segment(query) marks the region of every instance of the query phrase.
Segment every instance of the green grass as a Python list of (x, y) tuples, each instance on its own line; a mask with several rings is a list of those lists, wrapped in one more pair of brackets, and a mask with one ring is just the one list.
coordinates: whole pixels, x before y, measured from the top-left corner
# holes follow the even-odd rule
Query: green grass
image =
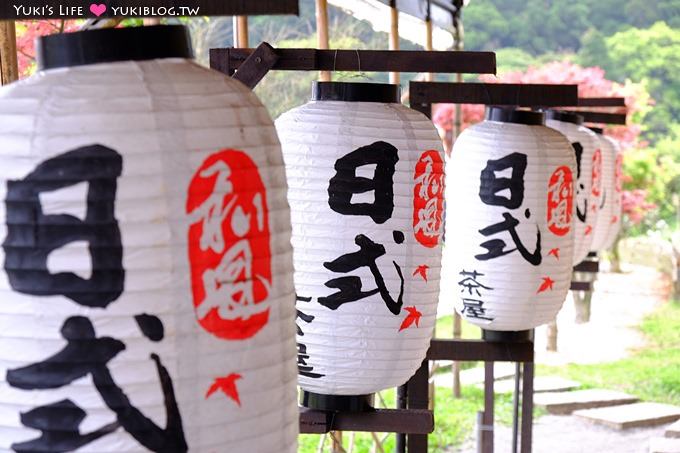
[(537, 373), (541, 375), (560, 375), (580, 382), (584, 388), (604, 388), (624, 391), (636, 396), (642, 400), (680, 405), (680, 302), (668, 302), (659, 309), (645, 318), (640, 327), (647, 339), (647, 345), (627, 358), (610, 363), (586, 365), (573, 364), (562, 367), (537, 366)]
[[(453, 315), (449, 315), (438, 318), (436, 324), (436, 338), (445, 339), (453, 339)], [(461, 338), (466, 339), (481, 339), (481, 329), (463, 319), (461, 322)], [(463, 370), (483, 365), (482, 362), (461, 362), (461, 369)], [(435, 373), (443, 373), (451, 371), (451, 366), (449, 365), (444, 366), (438, 365)]]
[[(436, 324), (436, 338), (448, 339), (453, 338), (453, 315), (449, 315), (438, 318)], [(481, 329), (478, 327), (468, 322), (463, 319), (461, 323), (461, 338), (468, 339), (481, 339)]]

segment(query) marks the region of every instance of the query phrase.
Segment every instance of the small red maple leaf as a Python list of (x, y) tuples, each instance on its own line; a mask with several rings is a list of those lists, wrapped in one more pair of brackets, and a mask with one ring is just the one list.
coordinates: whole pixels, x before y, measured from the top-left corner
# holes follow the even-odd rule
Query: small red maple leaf
[(241, 405), (238, 390), (236, 384), (236, 380), (243, 378), (240, 374), (232, 373), (225, 377), (217, 377), (206, 393), (205, 399), (208, 399), (211, 395), (220, 390), (229, 398), (236, 402), (240, 407)]
[(592, 227), (591, 225), (587, 225), (585, 231), (584, 236), (588, 236), (592, 231)]
[(553, 286), (554, 282), (550, 277), (543, 277), (543, 281), (539, 288), (537, 292), (537, 294), (543, 292), (547, 290), (553, 290)]
[(552, 255), (557, 259), (559, 259), (559, 255), (560, 249), (558, 248), (554, 248), (549, 251), (548, 255)]
[(416, 327), (419, 327), (419, 321), (422, 315), (422, 313), (417, 310), (415, 306), (405, 307), (405, 310), (409, 313), (403, 321), (400, 327), (399, 332), (409, 327), (414, 323)]
[(610, 223), (613, 224), (615, 224), (618, 220), (618, 216), (614, 215), (616, 216), (612, 216)]
[(423, 279), (427, 282), (427, 272), (430, 266), (426, 265), (421, 265), (416, 268), (412, 275), (415, 276), (419, 273)]

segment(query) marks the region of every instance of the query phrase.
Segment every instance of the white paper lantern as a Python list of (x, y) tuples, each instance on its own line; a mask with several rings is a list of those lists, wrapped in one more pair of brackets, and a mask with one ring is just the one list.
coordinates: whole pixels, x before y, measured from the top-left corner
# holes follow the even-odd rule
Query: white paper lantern
[(593, 230), (593, 239), (591, 245), (591, 251), (597, 252), (604, 249), (612, 223), (612, 219), (614, 214), (614, 206), (618, 197), (620, 206), (620, 191), (617, 195), (615, 188), (615, 173), (616, 149), (609, 138), (602, 135), (602, 129), (596, 128), (589, 128), (596, 133), (601, 153), (601, 192), (597, 218)]
[(582, 125), (583, 117), (573, 113), (550, 110), (546, 112), (546, 125), (564, 134), (571, 143), (576, 154), (577, 170), (577, 183), (575, 187), (575, 230), (573, 264), (576, 265), (585, 259), (591, 249), (602, 191), (602, 157), (598, 139), (595, 133)]
[(257, 97), (240, 83), (190, 62), (189, 36), (183, 27), (145, 27), (137, 29), (108, 29), (42, 38), (40, 50), (46, 70), (0, 90), (0, 179), (3, 271), (0, 275), (0, 450), (111, 452), (295, 452), (298, 429), (294, 332), (294, 295), (289, 213), (283, 162), (273, 123)]
[(303, 403), (315, 407), (327, 407), (324, 402), (343, 404), (353, 398), (331, 397), (365, 395), (364, 402), (376, 391), (400, 385), (409, 379), (425, 358), (435, 321), (439, 289), (443, 203), (443, 153), (440, 139), (432, 123), (423, 115), (400, 104), (398, 87), (394, 85), (320, 82), (314, 85), (314, 100), (282, 115), (276, 122), (286, 164), (293, 231), (298, 316), (299, 382), (305, 393)]
[(602, 248), (607, 249), (611, 248), (614, 244), (620, 232), (623, 212), (622, 205), (623, 167), (623, 153), (618, 142), (610, 137), (603, 136), (604, 140), (608, 142), (613, 147), (615, 154), (614, 172), (613, 185), (611, 189), (613, 204), (611, 210), (611, 216), (609, 220), (609, 226), (606, 239)]
[(456, 294), (455, 308), (464, 318), (488, 331), (524, 331), (551, 321), (561, 308), (570, 284), (572, 267), (575, 161), (573, 150), (563, 135), (543, 125), (543, 113), (507, 109), (487, 108), (486, 120), (466, 129), (457, 139), (446, 167), (446, 238), (442, 274), (447, 294)]

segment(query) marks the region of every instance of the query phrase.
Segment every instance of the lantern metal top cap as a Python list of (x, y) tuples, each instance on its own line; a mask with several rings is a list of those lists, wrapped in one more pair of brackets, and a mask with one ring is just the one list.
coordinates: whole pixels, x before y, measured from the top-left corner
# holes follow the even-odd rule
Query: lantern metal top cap
[(334, 101), (357, 102), (400, 103), (401, 97), (401, 90), (399, 85), (393, 84), (366, 83), (348, 82), (328, 82), (314, 81), (312, 88), (312, 101)]
[(545, 115), (546, 119), (549, 119), (564, 122), (572, 123), (577, 125), (581, 125), (584, 120), (583, 116), (572, 112), (568, 112), (556, 110), (546, 110)]
[(544, 113), (535, 111), (520, 110), (503, 107), (490, 106), (486, 108), (485, 116), (485, 120), (492, 121), (530, 125), (544, 125)]
[(36, 42), (36, 56), (40, 70), (120, 61), (161, 59), (162, 58), (193, 58), (190, 36), (186, 27), (178, 24), (168, 26), (152, 26), (121, 28), (108, 28), (50, 35), (38, 38)]

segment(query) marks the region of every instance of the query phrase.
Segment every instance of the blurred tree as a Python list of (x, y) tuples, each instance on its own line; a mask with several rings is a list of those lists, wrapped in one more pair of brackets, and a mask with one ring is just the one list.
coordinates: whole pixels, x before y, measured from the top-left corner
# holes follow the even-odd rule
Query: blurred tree
[(463, 11), (465, 28), (466, 32), (465, 37), (465, 45), (466, 49), (475, 50), (493, 50), (504, 45), (507, 40), (507, 35), (510, 30), (510, 24), (507, 18), (501, 14), (491, 0), (476, 0), (474, 3), (475, 8), (465, 8)]
[(650, 93), (657, 103), (645, 120), (644, 137), (654, 143), (668, 134), (671, 127), (680, 117), (680, 29), (673, 29), (663, 22), (658, 22), (651, 27), (643, 30), (632, 28), (605, 39), (609, 56), (601, 62), (611, 79), (621, 81), (627, 78), (645, 82)]
[(532, 66), (536, 66), (538, 62), (537, 58), (525, 51), (519, 48), (510, 47), (496, 50), (497, 72), (498, 74), (502, 74), (513, 71), (523, 71)]
[(34, 72), (36, 68), (35, 57), (35, 41), (37, 37), (57, 33), (76, 30), (82, 21), (70, 20), (33, 20), (29, 21), (16, 21), (17, 52), (19, 76), (24, 78)]
[(607, 68), (611, 67), (608, 50), (604, 35), (599, 30), (591, 28), (583, 36), (580, 49), (578, 55), (577, 60), (579, 64), (585, 67), (592, 66), (597, 66)]
[(576, 0), (567, 2), (562, 0), (475, 0), (463, 10), (463, 19), (466, 31), (466, 48), (470, 50), (494, 50), (500, 47), (516, 47), (536, 55), (551, 51), (577, 51), (581, 46), (581, 37), (590, 29), (596, 30), (604, 36), (608, 36), (631, 27), (648, 27), (658, 21), (665, 21), (672, 27), (680, 27), (680, 0)]

